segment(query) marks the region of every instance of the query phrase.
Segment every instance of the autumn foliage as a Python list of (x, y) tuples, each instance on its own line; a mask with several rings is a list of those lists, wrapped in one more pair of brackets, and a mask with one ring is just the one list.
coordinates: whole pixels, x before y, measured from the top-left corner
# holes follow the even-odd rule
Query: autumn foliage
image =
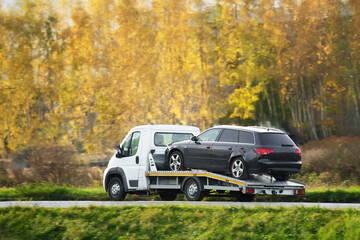
[(359, 133), (360, 115), (359, 109), (360, 87), (360, 4), (355, 0), (312, 0), (290, 1), (264, 0), (183, 1), (173, 0), (108, 0), (72, 1), (22, 0), (16, 5), (1, 8), (0, 17), (0, 153), (5, 157), (21, 148), (39, 144), (74, 145), (77, 151), (96, 152), (112, 146), (132, 127), (141, 124), (186, 124), (199, 126), (203, 129), (219, 123), (226, 123), (276, 126), (296, 134), (305, 139), (317, 140), (337, 134)]

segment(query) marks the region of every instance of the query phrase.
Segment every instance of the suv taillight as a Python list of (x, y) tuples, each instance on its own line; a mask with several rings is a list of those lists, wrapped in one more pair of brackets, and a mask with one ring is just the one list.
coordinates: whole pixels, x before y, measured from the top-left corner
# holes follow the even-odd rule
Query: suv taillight
[(300, 149), (296, 149), (295, 152), (297, 154), (301, 157), (301, 150)]
[(257, 150), (257, 154), (262, 155), (267, 155), (274, 152), (275, 151), (271, 148), (258, 148)]

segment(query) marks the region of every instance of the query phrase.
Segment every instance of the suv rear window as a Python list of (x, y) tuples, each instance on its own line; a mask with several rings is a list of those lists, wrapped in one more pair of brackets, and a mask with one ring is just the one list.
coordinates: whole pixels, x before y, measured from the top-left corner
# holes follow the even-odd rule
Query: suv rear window
[(272, 133), (261, 133), (263, 134), (259, 134), (261, 143), (263, 145), (277, 146), (281, 146), (286, 145), (286, 146), (295, 145), (288, 135), (284, 134)]
[(190, 140), (190, 138), (194, 135), (190, 133), (155, 133), (154, 138), (154, 145), (157, 146), (166, 146), (171, 143), (178, 142), (186, 140)]

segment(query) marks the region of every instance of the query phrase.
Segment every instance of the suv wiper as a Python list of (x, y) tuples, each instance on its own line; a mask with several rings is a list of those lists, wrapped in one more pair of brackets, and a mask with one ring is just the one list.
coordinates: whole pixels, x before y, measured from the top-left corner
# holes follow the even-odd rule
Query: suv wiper
[(283, 144), (280, 146), (285, 147), (291, 147), (295, 145), (291, 144)]

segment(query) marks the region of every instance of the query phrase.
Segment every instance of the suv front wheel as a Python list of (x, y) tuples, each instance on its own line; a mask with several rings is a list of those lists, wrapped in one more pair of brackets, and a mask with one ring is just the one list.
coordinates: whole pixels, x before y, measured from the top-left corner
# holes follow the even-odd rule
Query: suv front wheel
[(180, 171), (183, 167), (183, 158), (182, 154), (178, 151), (175, 151), (171, 153), (169, 159), (169, 166), (170, 170), (175, 171)]

